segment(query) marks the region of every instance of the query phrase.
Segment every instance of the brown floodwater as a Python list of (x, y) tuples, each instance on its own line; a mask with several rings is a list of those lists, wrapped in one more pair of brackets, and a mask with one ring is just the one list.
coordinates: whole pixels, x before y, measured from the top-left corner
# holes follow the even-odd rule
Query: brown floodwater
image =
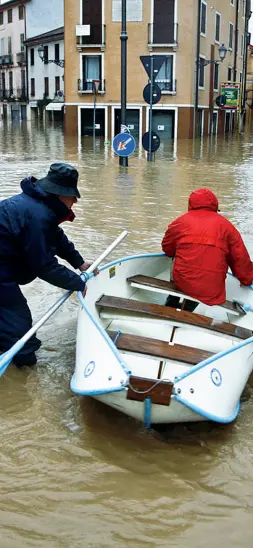
[[(40, 331), (42, 342), (36, 369), (20, 371), (11, 365), (0, 380), (1, 451), (0, 462), (0, 548), (84, 548), (146, 548), (161, 547), (196, 548), (222, 546), (249, 548), (253, 546), (252, 514), (253, 510), (253, 382), (249, 383), (244, 395), (240, 415), (235, 424), (223, 426), (212, 424), (179, 425), (146, 432), (141, 424), (91, 399), (80, 398), (70, 393), (69, 382), (74, 369), (77, 308), (76, 297), (71, 297)], [(61, 125), (40, 125), (0, 126), (0, 199), (19, 191), (19, 182), (25, 175), (44, 176), (51, 161), (67, 160), (79, 167), (82, 198), (75, 207), (77, 217), (74, 224), (66, 224), (66, 231), (86, 259), (96, 258), (123, 229), (129, 230), (129, 236), (115, 251), (112, 258), (134, 253), (160, 251), (160, 241), (169, 221), (186, 210), (189, 192), (201, 186), (208, 186), (219, 195), (221, 213), (236, 224), (253, 256), (252, 212), (253, 204), (253, 143), (250, 133), (220, 139), (212, 138), (200, 142), (182, 141), (175, 147), (169, 145), (161, 150), (151, 165), (139, 151), (130, 159), (128, 171), (121, 170), (109, 146), (98, 139), (94, 147), (90, 138), (84, 138), (80, 151), (74, 138), (65, 139)], [(37, 279), (24, 289), (36, 321), (63, 292)]]

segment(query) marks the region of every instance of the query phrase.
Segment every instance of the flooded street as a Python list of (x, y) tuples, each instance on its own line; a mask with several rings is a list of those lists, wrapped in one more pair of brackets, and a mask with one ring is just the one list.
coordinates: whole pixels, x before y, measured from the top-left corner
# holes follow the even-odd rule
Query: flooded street
[[(155, 547), (212, 548), (218, 544), (235, 548), (249, 548), (253, 546), (252, 518), (253, 504), (253, 380), (247, 388), (238, 420), (232, 425), (199, 424), (168, 427), (162, 431), (145, 431), (142, 425), (91, 399), (80, 398), (70, 393), (69, 382), (74, 369), (77, 301), (73, 295), (39, 332), (42, 342), (36, 369), (20, 371), (11, 365), (0, 380), (1, 447), (0, 482), (0, 548), (105, 548), (151, 548)], [(59, 160), (71, 162), (79, 169), (81, 199), (75, 207), (76, 219), (73, 224), (66, 223), (64, 228), (86, 260), (95, 258), (126, 228), (130, 234), (115, 251), (111, 258), (135, 253), (160, 251), (160, 241), (169, 222), (187, 209), (188, 194), (200, 186), (209, 186), (219, 197), (221, 212), (238, 227), (253, 258), (252, 210), (253, 206), (253, 141), (249, 134), (219, 139), (211, 138), (203, 142), (179, 141), (176, 149), (170, 146), (157, 154), (156, 163), (148, 164), (142, 152), (130, 158), (128, 171), (120, 170), (117, 158), (112, 155), (110, 146), (98, 140), (94, 150), (91, 138), (84, 138), (79, 152), (75, 138), (64, 138), (62, 126), (54, 125), (0, 126), (0, 199), (18, 192), (20, 180), (27, 175), (44, 176), (52, 162)], [(37, 280), (24, 289), (35, 320), (42, 316), (64, 291)]]

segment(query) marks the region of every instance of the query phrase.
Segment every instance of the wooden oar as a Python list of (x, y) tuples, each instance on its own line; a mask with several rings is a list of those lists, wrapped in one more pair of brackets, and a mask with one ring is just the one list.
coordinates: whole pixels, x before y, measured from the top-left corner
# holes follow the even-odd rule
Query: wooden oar
[[(1, 355), (0, 360), (0, 376), (2, 376), (5, 371), (15, 355), (23, 348), (25, 344), (38, 330), (60, 307), (70, 296), (74, 291), (67, 291), (46, 313), (24, 336), (20, 339), (7, 351)], [(123, 231), (114, 241), (93, 263), (87, 270), (84, 274), (89, 276), (99, 265), (115, 248), (127, 235), (129, 233), (127, 231)]]

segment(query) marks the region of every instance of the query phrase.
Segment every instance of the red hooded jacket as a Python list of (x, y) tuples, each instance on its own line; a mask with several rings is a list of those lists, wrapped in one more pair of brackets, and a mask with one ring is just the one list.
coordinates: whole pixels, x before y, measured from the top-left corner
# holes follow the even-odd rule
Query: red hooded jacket
[(176, 285), (183, 292), (209, 305), (221, 304), (226, 300), (225, 283), (228, 266), (243, 285), (251, 285), (253, 278), (253, 267), (248, 252), (238, 231), (230, 222), (218, 213), (218, 200), (214, 193), (206, 188), (195, 190), (189, 197), (188, 212), (178, 218), (169, 225), (162, 241), (162, 248), (166, 255), (175, 258), (173, 268), (173, 278)]

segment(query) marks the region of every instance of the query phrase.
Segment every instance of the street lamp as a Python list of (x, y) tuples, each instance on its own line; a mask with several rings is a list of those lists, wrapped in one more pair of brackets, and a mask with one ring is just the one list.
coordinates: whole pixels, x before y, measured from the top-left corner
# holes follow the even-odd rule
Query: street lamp
[(202, 62), (204, 67), (210, 64), (214, 64), (223, 62), (225, 58), (227, 53), (227, 49), (223, 43), (219, 48), (218, 50), (220, 58), (219, 60), (212, 59), (210, 60), (202, 59), (204, 58), (199, 58), (199, 65), (201, 61)]
[(53, 63), (63, 68), (64, 68), (65, 64), (65, 60), (51, 60), (46, 58), (45, 55), (45, 47), (43, 44), (38, 47), (38, 54), (43, 63), (47, 64), (49, 63)]

